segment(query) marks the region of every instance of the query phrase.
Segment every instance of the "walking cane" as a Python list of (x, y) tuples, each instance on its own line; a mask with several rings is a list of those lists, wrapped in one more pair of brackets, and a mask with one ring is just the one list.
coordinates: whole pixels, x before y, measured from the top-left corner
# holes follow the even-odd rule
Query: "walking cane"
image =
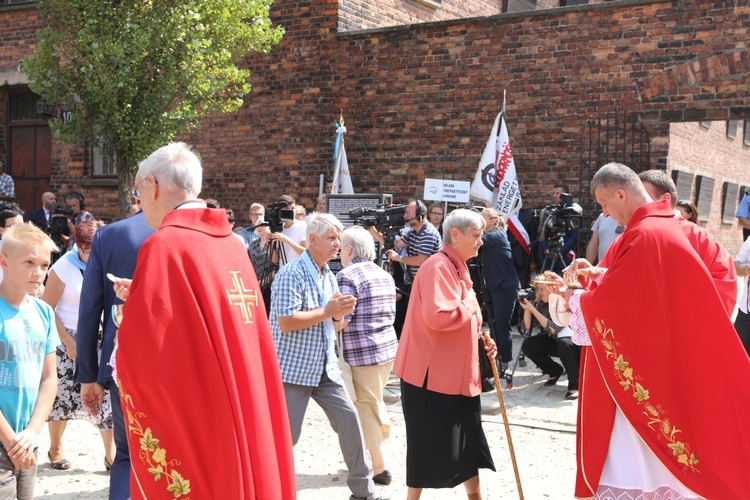
[[(504, 401), (502, 394), (501, 384), (496, 363), (493, 359), (490, 364), (491, 364), (497, 396), (500, 406), (507, 439), (516, 481), (519, 496), (520, 500), (524, 500), (520, 478), (514, 450)], [(489, 330), (483, 330), (485, 345), (491, 339)]]

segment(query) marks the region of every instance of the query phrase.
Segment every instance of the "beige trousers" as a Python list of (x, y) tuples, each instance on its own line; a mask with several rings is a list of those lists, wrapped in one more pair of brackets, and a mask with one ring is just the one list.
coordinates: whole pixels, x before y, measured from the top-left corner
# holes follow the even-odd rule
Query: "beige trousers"
[(383, 400), (383, 391), (387, 384), (393, 363), (390, 362), (382, 365), (373, 366), (351, 367), (352, 375), (355, 391), (354, 402), (359, 414), (367, 450), (380, 448), (390, 432), (390, 421), (387, 410)]

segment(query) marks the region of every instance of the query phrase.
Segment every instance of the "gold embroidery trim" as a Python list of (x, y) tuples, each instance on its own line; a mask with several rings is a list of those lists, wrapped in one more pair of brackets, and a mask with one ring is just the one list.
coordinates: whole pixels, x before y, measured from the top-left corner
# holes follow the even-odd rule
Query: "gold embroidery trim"
[(191, 491), (190, 480), (183, 477), (175, 468), (181, 464), (181, 460), (173, 459), (167, 461), (165, 449), (159, 446), (159, 442), (150, 427), (144, 429), (138, 419), (147, 417), (144, 413), (135, 411), (131, 397), (123, 392), (121, 387), (120, 393), (124, 403), (123, 407), (125, 411), (129, 433), (139, 437), (140, 445), (138, 456), (152, 475), (155, 482), (165, 480), (167, 484), (166, 489), (172, 494), (173, 498), (181, 498), (185, 500), (190, 500), (187, 496)]
[(672, 452), (672, 456), (676, 458), (677, 462), (683, 465), (683, 472), (691, 471), (696, 473), (700, 472), (696, 466), (699, 462), (693, 453), (690, 444), (677, 440), (677, 435), (682, 432), (674, 426), (661, 404), (651, 404), (649, 392), (639, 381), (643, 378), (634, 373), (627, 358), (616, 350), (621, 345), (615, 339), (614, 333), (611, 328), (607, 328), (603, 319), (597, 318), (595, 322), (595, 332), (605, 350), (607, 359), (612, 359), (614, 363), (614, 372), (624, 390), (632, 392), (632, 396), (644, 409), (643, 415), (648, 419), (647, 425), (656, 433), (658, 440), (666, 439), (666, 445)]

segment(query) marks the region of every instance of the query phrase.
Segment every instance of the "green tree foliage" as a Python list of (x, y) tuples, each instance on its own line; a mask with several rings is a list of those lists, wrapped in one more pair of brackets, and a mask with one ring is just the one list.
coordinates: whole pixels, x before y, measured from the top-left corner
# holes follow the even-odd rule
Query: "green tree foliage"
[(283, 36), (283, 28), (270, 26), (269, 11), (272, 0), (206, 0), (184, 1), (150, 0), (39, 0), (38, 6), (48, 25), (37, 33), (38, 46), (34, 55), (24, 61), (23, 70), (29, 74), (31, 89), (48, 101), (72, 112), (72, 120), (65, 122), (57, 118), (49, 123), (57, 136), (65, 142), (99, 144), (104, 155), (112, 159), (118, 171), (120, 207), (122, 213), (130, 202), (129, 187), (131, 174), (136, 165), (154, 150), (171, 141), (176, 134), (196, 128), (207, 114), (236, 112), (242, 105), (244, 96), (250, 91), (249, 70), (238, 67), (237, 62), (250, 51), (267, 53)]

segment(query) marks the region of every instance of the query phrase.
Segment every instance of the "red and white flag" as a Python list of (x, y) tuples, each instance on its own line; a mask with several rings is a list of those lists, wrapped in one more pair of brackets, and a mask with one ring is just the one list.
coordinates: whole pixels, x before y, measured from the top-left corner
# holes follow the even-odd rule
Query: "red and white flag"
[(502, 112), (496, 118), (490, 136), (479, 164), (475, 178), (471, 185), (470, 196), (482, 200), (494, 207), (507, 221), (509, 229), (519, 242), (525, 242), (524, 249), (529, 254), (530, 237), (516, 215), (522, 206), (521, 195), (516, 174), (516, 169), (511, 148), (507, 129)]

